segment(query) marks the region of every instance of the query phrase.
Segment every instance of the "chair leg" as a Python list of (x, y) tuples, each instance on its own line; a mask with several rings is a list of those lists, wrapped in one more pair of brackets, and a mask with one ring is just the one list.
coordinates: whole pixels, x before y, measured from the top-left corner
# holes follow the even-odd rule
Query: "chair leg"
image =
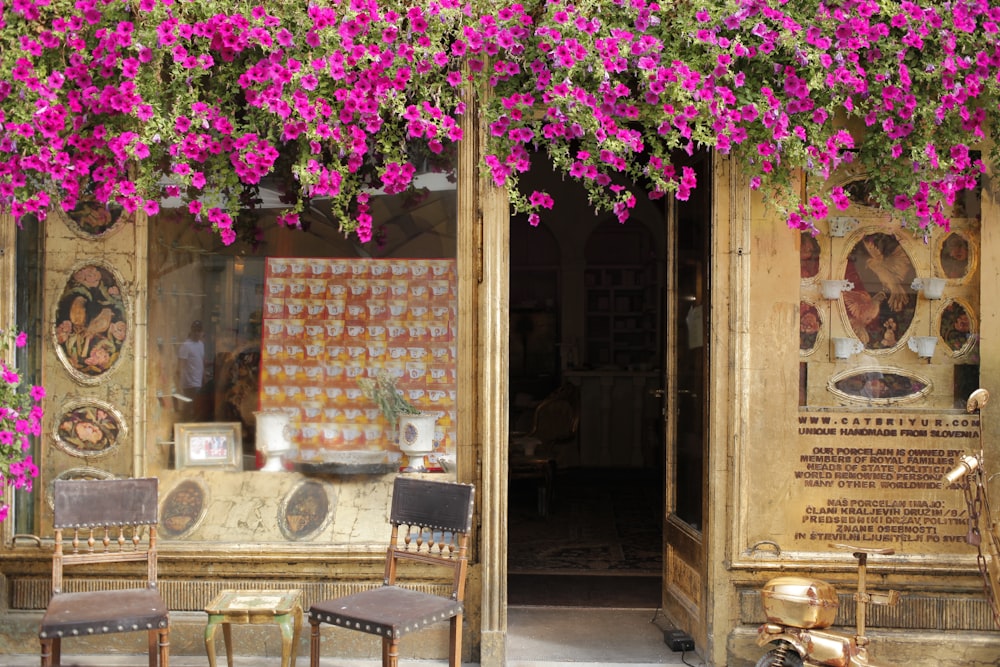
[(383, 667), (398, 667), (399, 655), (398, 646), (399, 648), (399, 640), (394, 638), (383, 640)]
[(148, 663), (149, 667), (157, 667), (158, 659), (157, 643), (158, 634), (158, 630), (154, 629), (147, 630), (147, 643)]
[(52, 662), (51, 664), (55, 667), (60, 667), (61, 663), (61, 637), (57, 637), (53, 639), (52, 650)]
[(169, 648), (170, 644), (169, 637), (170, 630), (169, 627), (159, 629), (159, 661), (160, 667), (169, 667)]
[(40, 639), (41, 649), (41, 667), (52, 667), (52, 661), (53, 639)]
[(461, 654), (463, 622), (463, 615), (459, 614), (451, 618), (450, 624), (449, 667), (460, 667), (462, 658)]
[(310, 667), (319, 667), (320, 651), (320, 621), (310, 616), (309, 620), (311, 625), (310, 638)]

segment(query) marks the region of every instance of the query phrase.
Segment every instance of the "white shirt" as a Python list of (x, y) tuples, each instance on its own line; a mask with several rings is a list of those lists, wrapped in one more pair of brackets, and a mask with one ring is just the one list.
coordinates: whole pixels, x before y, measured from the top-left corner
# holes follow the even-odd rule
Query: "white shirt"
[(177, 353), (180, 372), (181, 389), (196, 388), (201, 388), (204, 377), (204, 359), (205, 353), (203, 341), (187, 339), (180, 346)]

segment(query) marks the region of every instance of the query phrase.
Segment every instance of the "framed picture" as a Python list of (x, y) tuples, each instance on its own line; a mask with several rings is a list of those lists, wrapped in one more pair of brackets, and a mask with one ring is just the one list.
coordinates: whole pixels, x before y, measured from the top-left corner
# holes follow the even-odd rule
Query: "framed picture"
[(176, 470), (191, 467), (204, 467), (238, 471), (242, 469), (242, 439), (240, 422), (209, 422), (205, 423), (178, 423), (174, 425), (175, 461)]

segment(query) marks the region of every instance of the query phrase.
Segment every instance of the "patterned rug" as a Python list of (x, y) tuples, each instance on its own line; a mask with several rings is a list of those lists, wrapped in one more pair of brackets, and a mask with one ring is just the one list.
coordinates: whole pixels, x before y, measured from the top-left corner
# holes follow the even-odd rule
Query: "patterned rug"
[(660, 575), (662, 569), (661, 494), (654, 477), (641, 471), (566, 471), (557, 474), (552, 501), (547, 516), (538, 516), (536, 486), (529, 479), (512, 483), (510, 490), (508, 568), (512, 574), (545, 573)]

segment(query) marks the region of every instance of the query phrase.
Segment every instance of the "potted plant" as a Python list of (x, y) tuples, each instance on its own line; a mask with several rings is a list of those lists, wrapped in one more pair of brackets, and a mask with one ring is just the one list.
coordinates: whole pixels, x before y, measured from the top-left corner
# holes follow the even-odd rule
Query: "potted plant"
[(401, 450), (410, 455), (422, 455), (433, 450), (434, 424), (436, 420), (434, 415), (423, 412), (407, 400), (403, 394), (396, 386), (397, 378), (383, 369), (371, 378), (358, 378), (358, 384), (364, 395), (375, 403), (389, 423), (391, 429), (396, 429), (398, 423), (398, 443)]

